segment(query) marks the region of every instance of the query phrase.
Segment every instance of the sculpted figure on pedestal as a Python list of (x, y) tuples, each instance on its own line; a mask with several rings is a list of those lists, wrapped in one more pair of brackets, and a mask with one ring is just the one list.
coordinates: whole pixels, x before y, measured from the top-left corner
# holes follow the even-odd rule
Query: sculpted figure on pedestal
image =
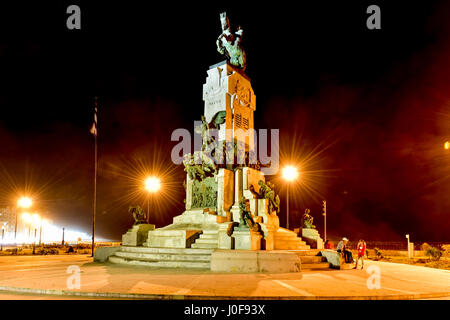
[(246, 55), (241, 45), (243, 31), (238, 25), (237, 31), (233, 34), (231, 31), (230, 23), (228, 18), (225, 12), (220, 14), (220, 18), (222, 30), (221, 34), (218, 38), (216, 42), (218, 52), (226, 56), (231, 65), (235, 66), (242, 69), (244, 71), (246, 67)]
[(315, 229), (315, 227), (313, 223), (313, 218), (310, 214), (310, 209), (305, 209), (305, 213), (303, 214), (302, 221), (303, 219), (302, 226), (304, 228), (311, 229)]
[[(257, 193), (260, 198), (269, 200), (269, 212), (271, 215), (274, 211), (279, 214), (280, 208), (280, 200), (279, 196), (275, 193), (273, 184), (269, 182), (265, 183), (261, 180), (259, 180), (258, 184), (260, 187), (259, 192)], [(251, 185), (250, 189), (253, 193), (255, 188)]]
[(249, 200), (242, 200), (239, 206), (240, 212), (240, 220), (239, 227), (247, 227), (251, 229), (253, 231), (259, 231), (260, 226), (259, 225), (259, 224), (255, 222), (250, 211)]
[(134, 220), (135, 220), (134, 225), (145, 224), (147, 223), (147, 220), (145, 212), (144, 212), (140, 206), (130, 206), (129, 209), (129, 214), (130, 212), (133, 216)]

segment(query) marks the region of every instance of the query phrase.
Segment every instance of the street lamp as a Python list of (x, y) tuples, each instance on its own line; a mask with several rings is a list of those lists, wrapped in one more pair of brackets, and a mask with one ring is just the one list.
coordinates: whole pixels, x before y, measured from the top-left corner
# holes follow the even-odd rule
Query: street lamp
[(144, 188), (147, 192), (148, 193), (147, 198), (147, 223), (149, 223), (150, 209), (150, 195), (159, 191), (161, 187), (161, 184), (160, 179), (154, 176), (148, 176), (144, 181)]
[(450, 148), (450, 141), (446, 141), (444, 144), (444, 149), (449, 150)]
[(5, 228), (7, 223), (5, 222), (2, 226), (2, 239), (1, 244), (0, 251), (3, 251), (4, 238)]
[(407, 234), (405, 236), (407, 240), (407, 247), (408, 259), (412, 258), (411, 257), (410, 242), (410, 236), (411, 235)]
[(287, 217), (286, 228), (289, 229), (289, 193), (290, 183), (294, 181), (298, 178), (299, 173), (296, 167), (292, 166), (287, 166), (282, 169), (282, 177), (288, 182), (287, 189)]
[[(29, 197), (25, 196), (21, 196), (17, 201), (17, 207), (24, 209), (26, 209), (31, 208), (33, 204), (33, 200)], [(16, 242), (17, 234), (18, 217), (18, 213), (16, 211), (15, 220), (15, 229), (14, 234), (15, 232), (14, 238)]]
[(33, 200), (30, 198), (25, 196), (20, 198), (19, 198), (17, 202), (18, 207), (21, 208), (26, 209), (31, 207), (33, 203)]
[(37, 226), (39, 226), (41, 222), (41, 217), (37, 214), (36, 213), (32, 215), (31, 218), (34, 230), (33, 248), (32, 254), (34, 255), (35, 253), (36, 242), (37, 232)]

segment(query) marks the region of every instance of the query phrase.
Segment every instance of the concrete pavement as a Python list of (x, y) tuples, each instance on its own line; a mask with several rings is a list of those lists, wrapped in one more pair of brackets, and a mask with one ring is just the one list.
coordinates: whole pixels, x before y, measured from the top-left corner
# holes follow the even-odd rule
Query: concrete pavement
[[(364, 270), (331, 270), (307, 271), (297, 274), (239, 274), (183, 269), (154, 269), (107, 264), (93, 263), (91, 256), (70, 255), (66, 256), (0, 256), (0, 300), (2, 295), (27, 294), (42, 295), (101, 298), (142, 299), (426, 299), (450, 296), (450, 271), (385, 262), (366, 261)], [(75, 274), (66, 272), (71, 265), (71, 270), (79, 270), (80, 289), (67, 287), (68, 280), (70, 285), (76, 283)]]

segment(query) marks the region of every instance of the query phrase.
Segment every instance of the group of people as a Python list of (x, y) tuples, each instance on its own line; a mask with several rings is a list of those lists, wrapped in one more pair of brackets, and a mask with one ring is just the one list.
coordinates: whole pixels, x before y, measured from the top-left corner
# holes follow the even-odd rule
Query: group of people
[[(348, 244), (349, 241), (345, 236), (338, 244), (336, 248), (337, 252), (343, 255), (346, 264), (347, 263), (354, 263), (355, 261), (353, 257), (352, 253), (349, 249)], [(362, 264), (361, 269), (365, 268), (364, 267), (364, 257), (366, 253), (366, 242), (362, 239), (358, 241), (357, 247), (358, 255), (354, 269), (357, 269), (358, 263), (360, 259)], [(334, 247), (332, 243), (328, 240), (325, 241), (324, 248), (327, 249), (334, 249)]]

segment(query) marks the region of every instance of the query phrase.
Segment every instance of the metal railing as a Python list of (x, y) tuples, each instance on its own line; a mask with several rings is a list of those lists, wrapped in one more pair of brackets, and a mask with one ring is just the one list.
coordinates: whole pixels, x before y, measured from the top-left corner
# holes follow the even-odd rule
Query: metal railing
[[(392, 241), (366, 241), (366, 249), (372, 249), (377, 248), (381, 250), (392, 250), (407, 251), (407, 241), (400, 241), (396, 242)], [(433, 247), (442, 248), (442, 245), (446, 245), (450, 244), (449, 242), (425, 242), (429, 245)], [(350, 250), (357, 250), (357, 241), (351, 242), (347, 244)], [(422, 250), (422, 246), (424, 242), (414, 242), (414, 250)]]

